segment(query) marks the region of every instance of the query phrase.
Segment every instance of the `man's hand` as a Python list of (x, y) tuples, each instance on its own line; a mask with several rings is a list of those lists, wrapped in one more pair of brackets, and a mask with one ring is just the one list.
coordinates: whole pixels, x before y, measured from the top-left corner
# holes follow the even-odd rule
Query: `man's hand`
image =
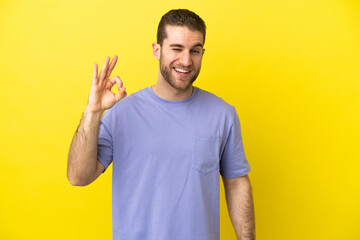
[[(95, 62), (92, 83), (87, 107), (86, 108), (89, 112), (95, 113), (102, 112), (112, 107), (115, 103), (119, 101), (127, 95), (126, 91), (121, 80), (118, 76), (113, 77), (109, 79), (110, 75), (116, 64), (118, 57), (114, 55), (113, 59), (109, 65), (110, 59), (111, 58), (107, 57), (102, 68), (98, 76), (98, 66)], [(113, 84), (117, 84), (117, 88), (119, 92), (115, 94), (115, 93), (110, 90), (115, 85)]]
[[(109, 79), (110, 74), (114, 68), (117, 61), (117, 56), (115, 55), (111, 63), (109, 64), (111, 58), (107, 57), (99, 75), (98, 74), (98, 67), (96, 63), (94, 65), (94, 70), (92, 84), (90, 92), (88, 104), (84, 112), (82, 119), (73, 139), (69, 150), (67, 175), (71, 184), (77, 186), (84, 186), (92, 182), (103, 172), (105, 168), (97, 159), (97, 147), (99, 127), (102, 113), (107, 109), (111, 108), (114, 104), (126, 96), (126, 92), (122, 82), (118, 76), (113, 77)], [(116, 95), (111, 89), (115, 83), (119, 91)]]

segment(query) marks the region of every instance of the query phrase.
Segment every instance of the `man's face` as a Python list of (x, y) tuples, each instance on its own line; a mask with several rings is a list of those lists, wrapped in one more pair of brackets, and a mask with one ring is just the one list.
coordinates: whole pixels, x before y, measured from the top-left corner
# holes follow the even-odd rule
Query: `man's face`
[(166, 25), (167, 38), (163, 40), (163, 44), (160, 48), (160, 56), (159, 60), (161, 77), (172, 87), (178, 90), (186, 90), (190, 88), (200, 72), (203, 53), (204, 53), (203, 44), (203, 36), (201, 32), (197, 31), (190, 31), (187, 27)]

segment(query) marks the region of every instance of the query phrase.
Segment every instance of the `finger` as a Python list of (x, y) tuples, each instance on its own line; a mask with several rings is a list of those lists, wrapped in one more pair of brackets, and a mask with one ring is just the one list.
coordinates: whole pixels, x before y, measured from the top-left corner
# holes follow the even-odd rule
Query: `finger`
[(114, 56), (111, 62), (108, 71), (107, 69), (106, 79), (109, 78), (116, 64), (118, 59), (117, 55), (114, 55)]
[(127, 93), (125, 87), (121, 87), (119, 90), (119, 91), (116, 95), (115, 93), (115, 97), (116, 101), (118, 101), (127, 96)]
[(110, 89), (114, 84), (117, 84), (117, 87), (119, 91), (122, 86), (123, 88), (123, 83), (121, 79), (120, 80), (119, 76), (115, 76), (109, 79), (110, 85), (109, 84)]
[(95, 62), (94, 64), (94, 68), (93, 73), (92, 84), (94, 85), (98, 83), (98, 66)]
[(110, 59), (111, 58), (107, 57), (106, 58), (100, 73), (99, 78), (100, 81), (105, 79), (106, 74), (107, 72), (108, 66)]

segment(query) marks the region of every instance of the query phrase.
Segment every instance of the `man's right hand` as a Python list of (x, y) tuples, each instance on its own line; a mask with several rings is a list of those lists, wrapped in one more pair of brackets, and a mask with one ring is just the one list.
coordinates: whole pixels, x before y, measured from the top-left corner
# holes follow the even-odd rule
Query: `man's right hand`
[[(116, 64), (118, 57), (115, 55), (109, 65), (110, 59), (111, 58), (107, 57), (102, 68), (98, 76), (98, 66), (95, 62), (92, 83), (87, 107), (85, 108), (89, 111), (93, 113), (100, 113), (112, 107), (115, 103), (119, 101), (127, 95), (126, 91), (121, 80), (118, 76), (113, 77), (109, 79), (110, 75)], [(119, 92), (117, 93), (112, 92), (111, 89), (114, 85), (115, 83)]]

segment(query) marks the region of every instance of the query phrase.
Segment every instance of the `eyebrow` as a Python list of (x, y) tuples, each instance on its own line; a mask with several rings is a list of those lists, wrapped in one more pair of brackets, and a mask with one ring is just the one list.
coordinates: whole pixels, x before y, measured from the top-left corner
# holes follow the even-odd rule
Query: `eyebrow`
[[(168, 45), (171, 47), (175, 47), (184, 48), (184, 46), (180, 44), (172, 44)], [(199, 47), (203, 47), (203, 44), (199, 43), (195, 44), (192, 48)]]

